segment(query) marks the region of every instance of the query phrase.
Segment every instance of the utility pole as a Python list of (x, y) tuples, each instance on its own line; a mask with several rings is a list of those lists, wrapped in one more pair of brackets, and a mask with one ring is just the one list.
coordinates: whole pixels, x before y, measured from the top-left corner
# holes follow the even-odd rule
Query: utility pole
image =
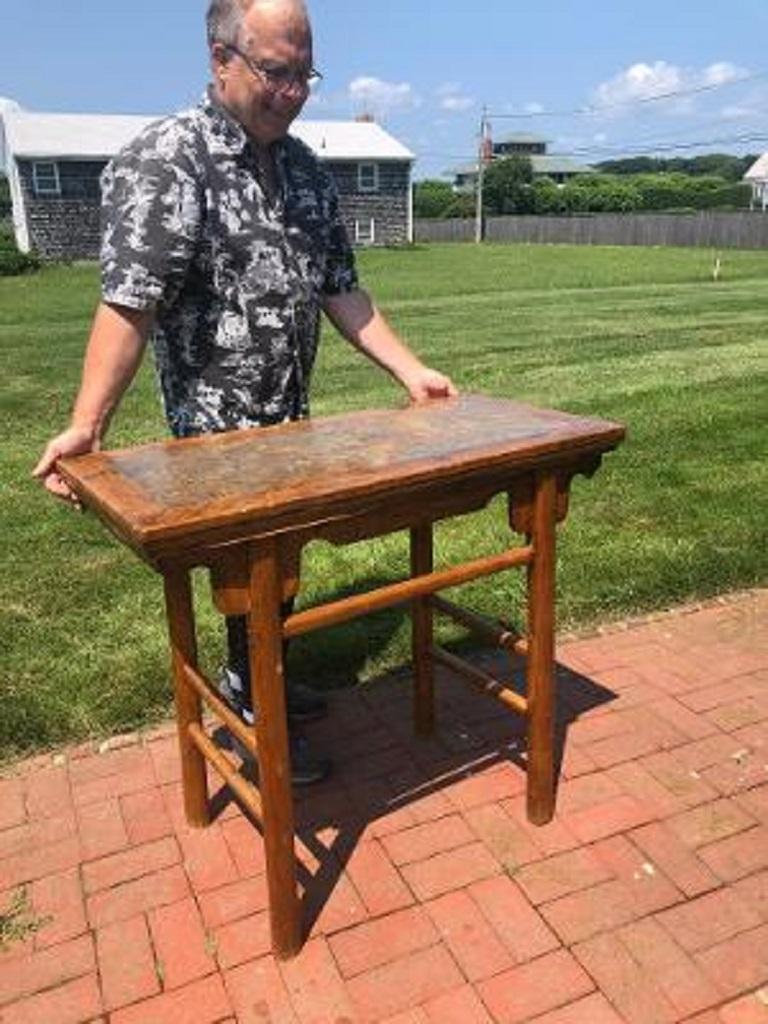
[(483, 225), (483, 190), (487, 143), (488, 124), (487, 109), (484, 105), (480, 122), (478, 152), (478, 169), (476, 195), (475, 238), (476, 245), (482, 243), (484, 234)]

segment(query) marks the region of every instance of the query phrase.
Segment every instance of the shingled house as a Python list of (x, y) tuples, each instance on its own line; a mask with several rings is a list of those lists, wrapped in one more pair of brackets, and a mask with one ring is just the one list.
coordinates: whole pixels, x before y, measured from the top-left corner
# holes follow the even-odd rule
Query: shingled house
[[(487, 161), (518, 155), (526, 156), (530, 159), (534, 179), (547, 177), (559, 185), (565, 184), (571, 179), (579, 174), (592, 173), (592, 168), (568, 157), (551, 155), (547, 152), (548, 140), (538, 136), (526, 133), (515, 133), (500, 140), (489, 143)], [(454, 169), (454, 189), (458, 192), (470, 192), (475, 190), (478, 176), (477, 163)]]
[[(100, 174), (110, 159), (156, 117), (112, 115), (54, 114), (27, 112), (10, 105), (0, 109), (0, 128), (13, 207), (12, 214), (17, 244), (22, 251), (34, 250), (47, 259), (90, 259), (98, 256)], [(414, 156), (378, 124), (368, 121), (297, 121), (291, 133), (305, 141), (336, 178), (344, 215), (352, 242), (358, 245), (396, 245), (411, 241), (413, 227), (411, 172)]]

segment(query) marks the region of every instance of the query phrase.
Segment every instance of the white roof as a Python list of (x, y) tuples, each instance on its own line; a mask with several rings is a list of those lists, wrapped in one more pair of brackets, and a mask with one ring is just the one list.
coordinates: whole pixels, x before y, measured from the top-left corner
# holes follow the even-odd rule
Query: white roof
[[(162, 115), (114, 115), (33, 113), (21, 110), (3, 109), (0, 114), (4, 126), (9, 153), (16, 157), (37, 158), (111, 158), (147, 126)], [(291, 132), (307, 144), (320, 159), (332, 160), (357, 159), (384, 160), (414, 160), (414, 155), (376, 123), (349, 121), (317, 121), (301, 120), (292, 125)]]
[(749, 169), (744, 176), (746, 180), (768, 180), (768, 153), (761, 156)]

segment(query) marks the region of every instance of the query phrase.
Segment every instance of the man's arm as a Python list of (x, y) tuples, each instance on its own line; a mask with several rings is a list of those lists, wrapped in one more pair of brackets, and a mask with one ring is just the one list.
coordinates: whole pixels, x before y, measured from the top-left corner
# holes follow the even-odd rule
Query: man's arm
[(55, 469), (55, 461), (63, 456), (80, 454), (98, 449), (106, 433), (112, 416), (139, 367), (153, 320), (152, 311), (137, 311), (124, 307), (101, 303), (97, 309), (84, 359), (81, 383), (69, 427), (49, 442), (33, 473), (53, 495), (77, 503), (74, 495)]
[(452, 381), (445, 375), (424, 365), (396, 334), (365, 291), (357, 289), (350, 291), (326, 296), (323, 303), (324, 311), (339, 332), (362, 353), (386, 370), (402, 384), (414, 403), (436, 398), (454, 397), (458, 392)]

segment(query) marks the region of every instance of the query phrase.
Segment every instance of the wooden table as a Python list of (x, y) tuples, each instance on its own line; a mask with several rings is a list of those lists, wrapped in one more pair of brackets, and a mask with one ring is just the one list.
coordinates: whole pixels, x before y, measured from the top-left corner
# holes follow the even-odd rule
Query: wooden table
[[(528, 720), (528, 815), (535, 824), (547, 823), (554, 813), (553, 702), (555, 530), (567, 513), (570, 483), (575, 473), (593, 474), (603, 453), (615, 448), (625, 434), (620, 425), (473, 394), (404, 409), (359, 412), (263, 429), (245, 430), (60, 460), (59, 470), (79, 496), (126, 544), (163, 575), (171, 646), (186, 817), (194, 827), (210, 823), (205, 760), (210, 761), (260, 824), (264, 835), (274, 951), (283, 958), (297, 954), (303, 938), (296, 884), (293, 813), (282, 662), (283, 639), (406, 601), (412, 608), (415, 730), (423, 736), (433, 731), (433, 665), (442, 663)], [(410, 577), (363, 595), (344, 598), (281, 618), (281, 602), (298, 588), (298, 562), (302, 546), (317, 537), (341, 545), (407, 528), (411, 534)], [(190, 570), (198, 565), (210, 567), (214, 600), (220, 612), (247, 616), (256, 725), (248, 728), (228, 707), (198, 668)], [(501, 553), (435, 572), (433, 565), (432, 526), (439, 519), (479, 509), (501, 491), (508, 495), (510, 530), (523, 535), (525, 542)], [(526, 566), (528, 577), (527, 627), (523, 636), (436, 596), (436, 591), (517, 566)], [(435, 610), (526, 658), (526, 697), (433, 644), (431, 621)], [(258, 758), (259, 789), (247, 781), (202, 727), (202, 703)]]

